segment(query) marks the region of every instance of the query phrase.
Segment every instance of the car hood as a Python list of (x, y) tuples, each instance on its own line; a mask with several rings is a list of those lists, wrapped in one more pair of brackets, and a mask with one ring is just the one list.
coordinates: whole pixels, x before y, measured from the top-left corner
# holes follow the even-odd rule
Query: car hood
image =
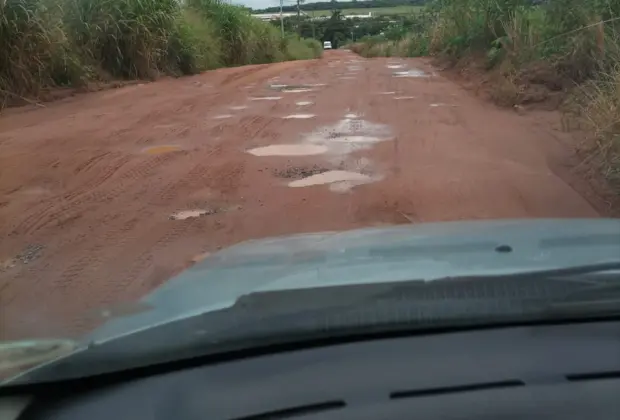
[(620, 219), (566, 219), (562, 220), (519, 220), (434, 223), (306, 234), (247, 241), (215, 253), (154, 290), (130, 308), (107, 308), (100, 312), (106, 322), (83, 339), (87, 342), (102, 342), (146, 328), (203, 313), (232, 307), (240, 297), (257, 292), (414, 280), (429, 281), (450, 277), (476, 275), (496, 275), (561, 268), (618, 261), (620, 257)]

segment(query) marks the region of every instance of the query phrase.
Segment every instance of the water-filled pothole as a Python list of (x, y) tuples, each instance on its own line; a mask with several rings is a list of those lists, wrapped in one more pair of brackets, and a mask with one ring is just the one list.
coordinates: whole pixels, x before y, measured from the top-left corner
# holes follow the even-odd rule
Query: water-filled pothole
[(389, 69), (399, 69), (405, 67), (403, 64), (388, 64), (386, 67)]
[(297, 85), (277, 84), (271, 84), (268, 88), (282, 92), (291, 93), (297, 93), (308, 92), (313, 91), (317, 84), (301, 84)]
[(174, 145), (160, 145), (158, 146), (154, 146), (143, 149), (143, 153), (151, 155), (157, 155), (162, 154), (182, 151), (183, 150), (180, 146)]
[(191, 218), (195, 218), (207, 215), (214, 214), (215, 211), (207, 209), (192, 209), (190, 210), (186, 210), (178, 211), (173, 213), (168, 217), (172, 220), (183, 220)]
[(230, 114), (223, 114), (219, 115), (216, 115), (211, 118), (214, 119), (218, 120), (231, 118), (233, 116)]
[(429, 77), (429, 75), (423, 71), (418, 69), (410, 69), (412, 70), (394, 72), (393, 75), (395, 77), (405, 77), (422, 78)]
[(263, 96), (261, 97), (253, 97), (249, 98), (250, 100), (255, 101), (261, 101), (263, 100), (268, 101), (279, 100), (283, 98), (280, 96)]
[(281, 178), (294, 179), (303, 178), (329, 171), (329, 169), (316, 165), (313, 165), (309, 167), (303, 167), (291, 166), (284, 169), (274, 169), (272, 172), (274, 176)]
[(247, 109), (249, 107), (246, 105), (240, 105), (238, 106), (230, 106), (229, 109), (235, 111)]
[(316, 144), (282, 144), (278, 145), (273, 145), (251, 149), (247, 152), (256, 156), (301, 156), (316, 155), (326, 153), (328, 150), (327, 146)]
[(286, 119), (310, 119), (315, 117), (315, 114), (292, 114), (290, 115), (284, 116), (281, 118)]
[(337, 190), (343, 191), (356, 185), (372, 182), (375, 180), (370, 176), (359, 173), (339, 170), (331, 170), (329, 171), (320, 173), (309, 176), (302, 179), (289, 182), (288, 186), (294, 188), (305, 187), (317, 185), (331, 184), (338, 183)]
[(313, 104), (313, 102), (311, 101), (299, 101), (295, 103), (297, 104), (295, 105), (300, 106), (308, 106)]

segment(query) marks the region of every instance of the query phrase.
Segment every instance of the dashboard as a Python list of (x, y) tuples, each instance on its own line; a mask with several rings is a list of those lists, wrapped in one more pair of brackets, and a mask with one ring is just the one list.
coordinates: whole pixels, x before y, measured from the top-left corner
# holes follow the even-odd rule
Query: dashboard
[(22, 395), (0, 396), (0, 419), (5, 420), (111, 420), (173, 420), (346, 419), (458, 419), (495, 420), (502, 419), (615, 420), (620, 418), (620, 322), (609, 322), (513, 327), (417, 335), (361, 341), (284, 351), (204, 364), (200, 366), (143, 377), (132, 377), (98, 386), (59, 385), (39, 386), (31, 394), (26, 387)]

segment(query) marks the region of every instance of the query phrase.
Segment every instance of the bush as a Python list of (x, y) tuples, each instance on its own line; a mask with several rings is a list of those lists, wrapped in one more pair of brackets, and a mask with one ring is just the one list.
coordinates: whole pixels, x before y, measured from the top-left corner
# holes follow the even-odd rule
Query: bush
[(0, 5), (0, 109), (13, 98), (37, 97), (42, 89), (57, 86), (75, 86), (91, 80), (114, 78), (155, 78), (161, 73), (177, 75), (194, 73), (223, 66), (273, 62), (288, 59), (302, 59), (320, 56), (321, 49), (317, 42), (290, 37), (282, 38), (280, 32), (270, 24), (254, 19), (245, 9), (216, 0), (189, 0), (183, 3), (176, 0), (60, 0), (4, 0)]

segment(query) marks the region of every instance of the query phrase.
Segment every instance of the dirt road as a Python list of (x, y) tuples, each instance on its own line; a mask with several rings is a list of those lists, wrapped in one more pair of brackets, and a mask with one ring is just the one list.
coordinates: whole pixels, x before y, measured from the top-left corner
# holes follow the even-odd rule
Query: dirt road
[(99, 313), (100, 308), (136, 299), (192, 263), (196, 256), (248, 239), (310, 231), (346, 229), (387, 224), (469, 219), (539, 217), (596, 217), (599, 213), (573, 188), (564, 165), (570, 153), (554, 113), (529, 113), (525, 116), (487, 104), (438, 74), (422, 59), (362, 59), (348, 52), (334, 51), (319, 60), (217, 70), (200, 75), (78, 96), (40, 108), (11, 109), (0, 118), (0, 338), (61, 335), (86, 328), (91, 319), (83, 313)]

